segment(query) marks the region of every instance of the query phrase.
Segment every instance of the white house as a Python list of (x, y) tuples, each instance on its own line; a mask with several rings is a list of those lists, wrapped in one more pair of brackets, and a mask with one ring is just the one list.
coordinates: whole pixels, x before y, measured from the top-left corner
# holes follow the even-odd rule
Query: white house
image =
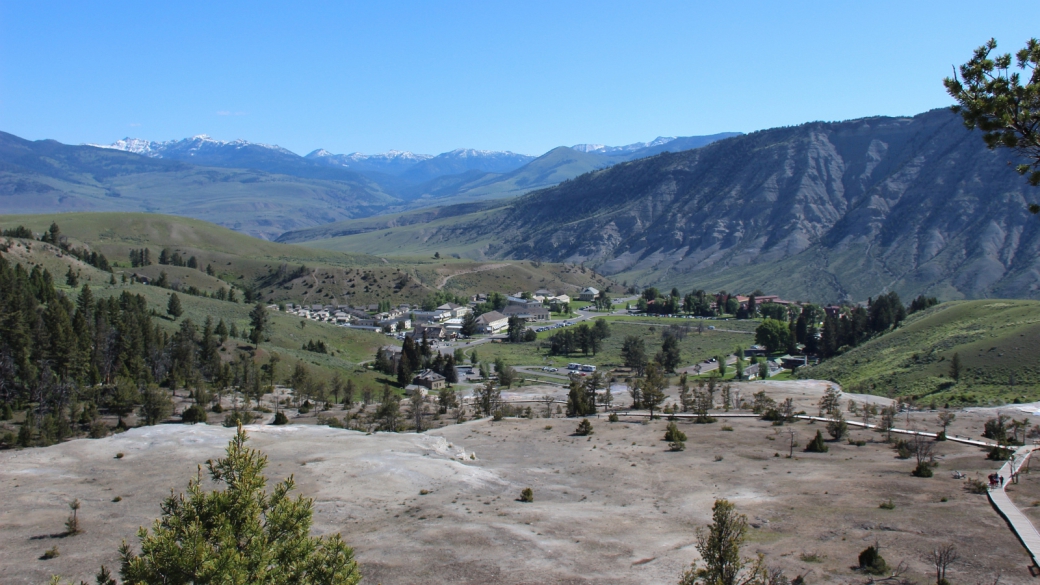
[(582, 290), (579, 296), (579, 300), (584, 301), (594, 301), (600, 292), (598, 289), (591, 287), (587, 287)]
[(477, 319), (477, 324), (480, 331), (491, 334), (500, 332), (508, 327), (508, 317), (497, 311), (492, 311), (481, 315)]

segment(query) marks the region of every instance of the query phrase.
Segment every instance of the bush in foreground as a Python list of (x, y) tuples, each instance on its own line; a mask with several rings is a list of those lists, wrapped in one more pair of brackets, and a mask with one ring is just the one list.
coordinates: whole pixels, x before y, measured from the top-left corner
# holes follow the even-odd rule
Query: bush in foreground
[(173, 575), (179, 583), (259, 583), (282, 584), (295, 583), (353, 585), (360, 581), (361, 576), (351, 548), (337, 534), (330, 537), (310, 537), (314, 501), (303, 496), (292, 498), (289, 494), (295, 487), (292, 476), (276, 485), (270, 493), (266, 492), (266, 479), (262, 474), (268, 458), (257, 450), (246, 448), (246, 433), (239, 427), (236, 437), (229, 444), (226, 457), (207, 464), (211, 479), (226, 486), (223, 490), (204, 492), (198, 479), (189, 480), (188, 493), (167, 497), (162, 506), (163, 516), (154, 523), (151, 530), (140, 529), (141, 553), (137, 553), (125, 542), (120, 548), (122, 580), (128, 583), (166, 583)]

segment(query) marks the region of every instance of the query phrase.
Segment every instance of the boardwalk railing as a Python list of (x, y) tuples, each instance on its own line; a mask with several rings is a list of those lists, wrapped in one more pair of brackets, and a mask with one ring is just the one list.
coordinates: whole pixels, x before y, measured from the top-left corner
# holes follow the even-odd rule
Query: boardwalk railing
[(1006, 493), (1005, 488), (1028, 460), (1031, 455), (1038, 447), (1034, 446), (1024, 446), (1016, 450), (1012, 457), (998, 472), (1004, 480), (999, 486), (991, 488), (988, 492), (989, 499), (1000, 515), (1005, 519), (1029, 553), (1034, 563), (1040, 566), (1040, 534), (1031, 522), (1012, 502)]

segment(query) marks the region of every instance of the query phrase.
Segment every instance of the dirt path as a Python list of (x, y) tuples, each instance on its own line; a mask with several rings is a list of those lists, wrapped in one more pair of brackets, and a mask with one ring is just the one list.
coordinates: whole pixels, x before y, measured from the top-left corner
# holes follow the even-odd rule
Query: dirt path
[(501, 263), (497, 264), (492, 264), (484, 265), (474, 269), (459, 271), (442, 277), (436, 287), (439, 290), (445, 286), (448, 280), (456, 276), (481, 272), (492, 270), (495, 270), (509, 266), (509, 264)]

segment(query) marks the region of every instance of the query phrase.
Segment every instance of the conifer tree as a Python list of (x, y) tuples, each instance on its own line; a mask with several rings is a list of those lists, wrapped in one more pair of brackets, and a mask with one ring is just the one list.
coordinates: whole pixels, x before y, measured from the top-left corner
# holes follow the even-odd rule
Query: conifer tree
[(268, 317), (267, 310), (261, 302), (257, 302), (249, 314), (252, 329), (249, 337), (251, 342), (255, 345), (259, 344), (267, 327)]
[(362, 578), (352, 550), (338, 534), (328, 537), (310, 537), (314, 501), (303, 497), (291, 498), (290, 493), (296, 488), (291, 476), (267, 492), (264, 471), (268, 458), (260, 452), (246, 447), (247, 436), (240, 426), (224, 457), (207, 464), (210, 479), (226, 487), (206, 493), (197, 479), (189, 480), (187, 494), (171, 495), (162, 504), (163, 515), (150, 529), (139, 530), (140, 553), (124, 542), (120, 549), (122, 579), (128, 583), (264, 583), (275, 585), (306, 583), (316, 585), (355, 585)]
[(168, 301), (167, 308), (167, 314), (171, 316), (175, 319), (180, 317), (183, 313), (183, 312), (179, 298), (176, 293), (172, 293)]

